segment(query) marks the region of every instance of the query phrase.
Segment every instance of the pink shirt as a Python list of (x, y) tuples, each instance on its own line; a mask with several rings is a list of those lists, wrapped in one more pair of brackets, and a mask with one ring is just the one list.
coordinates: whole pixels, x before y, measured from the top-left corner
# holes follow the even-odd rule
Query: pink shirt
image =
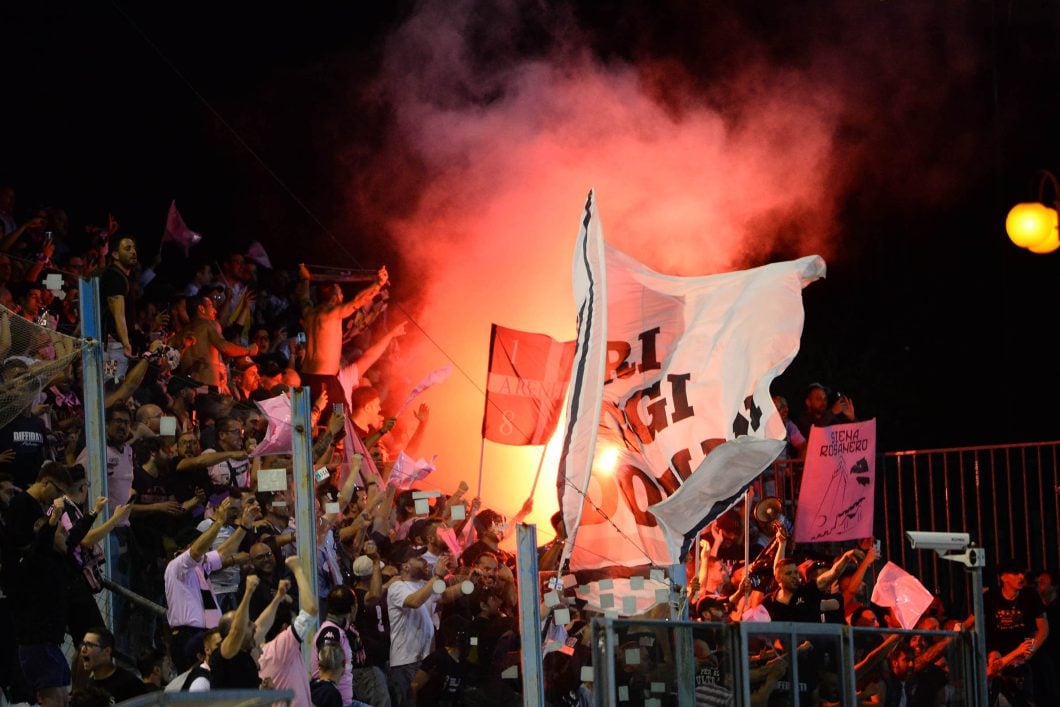
[(324, 620), (314, 637), (311, 649), (311, 673), (314, 678), (319, 678), (318, 653), (322, 643), (322, 636), (337, 637), (345, 657), (345, 663), (342, 675), (336, 684), (344, 704), (350, 704), (353, 699), (352, 674), (352, 652), (346, 633), (345, 628), (329, 620)]
[(217, 607), (216, 599), (208, 582), (204, 581), (206, 575), (222, 567), (221, 556), (215, 551), (207, 552), (199, 563), (191, 557), (190, 549), (185, 551), (170, 561), (166, 568), (164, 575), (168, 623), (171, 627), (184, 626), (207, 629), (217, 627), (221, 614), (217, 611), (207, 611), (203, 601), (203, 591), (208, 592)]
[(292, 690), (294, 695), (291, 705), (312, 705), (309, 679), (301, 656), (301, 645), (307, 633), (312, 617), (304, 611), (300, 611), (293, 624), (264, 645), (259, 662), (259, 675), (262, 679), (271, 678), (276, 690)]

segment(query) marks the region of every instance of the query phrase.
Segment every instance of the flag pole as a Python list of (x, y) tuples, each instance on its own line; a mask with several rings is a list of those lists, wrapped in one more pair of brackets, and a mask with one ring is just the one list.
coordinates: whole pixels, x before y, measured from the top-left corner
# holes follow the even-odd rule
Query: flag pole
[(480, 443), (480, 457), (478, 475), (478, 480), (476, 496), (481, 500), (483, 471), (484, 448), (485, 438), (484, 435)]
[(748, 487), (745, 497), (744, 530), (744, 576), (746, 579), (750, 564), (749, 559), (750, 550), (749, 546), (750, 540), (749, 536), (750, 520), (750, 502), (753, 492), (752, 487)]
[[(701, 553), (702, 531), (696, 534), (693, 544), (694, 560), (694, 573), (693, 578), (698, 578), (700, 574), (701, 558)], [(702, 591), (702, 587), (700, 587), (700, 591)]]
[(548, 446), (551, 441), (551, 436), (545, 442), (540, 456), (532, 486), (529, 494), (529, 498), (533, 498), (543, 465), (547, 451)]
[[(474, 530), (474, 522), (477, 512), (477, 508), (473, 503), (471, 516), (467, 518), (464, 530), (462, 533), (461, 545), (464, 550), (472, 543), (471, 537)], [(485, 436), (483, 436), (480, 445), (480, 456), (479, 471), (476, 498), (481, 506), (481, 500), (482, 478)]]

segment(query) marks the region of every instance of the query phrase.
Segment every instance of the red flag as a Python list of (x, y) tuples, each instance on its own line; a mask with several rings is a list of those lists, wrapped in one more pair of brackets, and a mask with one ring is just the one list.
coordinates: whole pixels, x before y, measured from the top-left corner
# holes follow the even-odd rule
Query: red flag
[(550, 438), (557, 425), (574, 355), (574, 342), (560, 343), (546, 335), (519, 331), (494, 324), (491, 331), (490, 354), (486, 401), (482, 434), (485, 439), (509, 445), (543, 445)]
[(201, 241), (201, 235), (187, 227), (177, 209), (174, 200), (171, 204), (168, 212), (165, 231), (162, 238), (162, 242), (172, 242), (183, 249), (185, 256), (189, 256), (189, 248)]

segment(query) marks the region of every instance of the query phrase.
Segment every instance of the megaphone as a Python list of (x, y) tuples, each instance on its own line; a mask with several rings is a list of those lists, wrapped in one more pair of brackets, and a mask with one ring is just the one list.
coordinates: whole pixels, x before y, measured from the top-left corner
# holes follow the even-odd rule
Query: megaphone
[(754, 516), (759, 523), (771, 524), (782, 515), (782, 503), (778, 497), (766, 497), (756, 505), (754, 512)]
[(756, 520), (765, 527), (772, 527), (775, 534), (778, 524), (783, 529), (786, 534), (790, 536), (792, 532), (792, 524), (783, 513), (783, 505), (781, 500), (776, 497), (766, 497), (756, 505), (753, 514)]

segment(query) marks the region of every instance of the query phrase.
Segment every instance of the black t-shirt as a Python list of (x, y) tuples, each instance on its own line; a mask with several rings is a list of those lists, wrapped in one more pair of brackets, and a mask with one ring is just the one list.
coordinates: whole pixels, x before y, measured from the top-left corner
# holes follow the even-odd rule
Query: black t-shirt
[(462, 690), (464, 675), (464, 667), (461, 662), (455, 659), (443, 648), (434, 651), (423, 660), (420, 669), (427, 673), (429, 677), (427, 682), (417, 694), (417, 705), (424, 707), (431, 705), (457, 705)]
[(344, 707), (341, 694), (336, 686), (333, 682), (324, 680), (314, 679), (310, 683), (310, 688), (312, 703), (315, 707)]
[(1044, 607), (1036, 592), (1024, 590), (1013, 600), (1007, 600), (999, 590), (987, 592), (984, 598), (984, 613), (986, 645), (988, 651), (997, 650), (1004, 656), (1014, 650), (1022, 641), (1035, 635), (1037, 630), (1036, 619), (1044, 613)]
[(45, 428), (40, 418), (34, 415), (19, 415), (0, 430), (0, 449), (12, 449), (16, 458), (10, 462), (0, 464), (0, 472), (12, 474), (16, 486), (26, 489), (34, 482), (45, 459)]
[[(480, 684), (486, 683), (501, 673), (501, 661), (507, 652), (506, 648), (515, 635), (513, 621), (507, 617), (500, 616), (486, 619), (478, 615), (472, 620), (467, 632), (469, 643), (466, 656), (467, 674), (468, 681)], [(472, 639), (474, 639), (474, 645), (470, 645)]]
[(90, 678), (90, 684), (104, 689), (113, 697), (116, 703), (147, 693), (148, 690), (142, 681), (128, 671), (120, 667), (116, 667), (114, 672), (107, 678), (101, 680)]
[(69, 559), (53, 548), (56, 527), (46, 523), (38, 533), (34, 534), (28, 550), (12, 568), (8, 569), (5, 590), (9, 595), (12, 607), (18, 607), (13, 613), (15, 628), (15, 639), (19, 645), (49, 644), (61, 645), (67, 629), (67, 619), (71, 590), (71, 576)]
[(787, 605), (776, 600), (776, 592), (769, 595), (762, 603), (769, 613), (772, 621), (803, 622), (810, 623), (821, 623), (821, 602), (825, 597), (814, 583), (802, 584), (794, 593), (792, 599)]
[(389, 616), (385, 600), (382, 599), (373, 606), (368, 605), (365, 600), (367, 590), (355, 586), (353, 590), (357, 599), (357, 604), (360, 608), (355, 617), (354, 624), (363, 644), (368, 665), (386, 668), (389, 658), (390, 642), (389, 635), (390, 629)]
[(123, 297), (125, 301), (125, 320), (130, 337), (132, 337), (132, 328), (131, 324), (135, 319), (130, 293), (131, 289), (128, 277), (118, 266), (112, 263), (100, 273), (100, 297), (103, 314), (103, 340), (109, 335), (118, 340), (116, 323), (109, 306), (109, 298), (119, 296)]
[(170, 484), (171, 478), (167, 472), (161, 470), (156, 477), (146, 471), (140, 464), (135, 464), (132, 487), (136, 492), (136, 502), (144, 504), (153, 504), (171, 500), (175, 495)]
[(230, 659), (223, 658), (219, 647), (210, 655), (211, 689), (259, 689), (260, 681), (257, 664), (248, 652), (241, 650)]
[[(166, 477), (166, 484), (178, 501), (183, 503), (195, 496), (198, 489), (209, 495), (212, 485), (207, 469), (203, 467), (198, 467), (182, 471), (176, 471), (176, 465), (178, 460), (174, 460), (172, 474)], [(186, 516), (195, 522), (191, 524), (196, 524), (204, 518), (204, 505), (201, 503), (193, 507)]]
[(18, 558), (26, 552), (33, 541), (34, 535), (34, 525), (38, 519), (46, 516), (39, 502), (27, 493), (18, 491), (13, 497), (7, 508), (3, 512), (7, 545), (5, 549), (5, 557), (10, 565), (5, 564), (5, 571), (13, 568)]

